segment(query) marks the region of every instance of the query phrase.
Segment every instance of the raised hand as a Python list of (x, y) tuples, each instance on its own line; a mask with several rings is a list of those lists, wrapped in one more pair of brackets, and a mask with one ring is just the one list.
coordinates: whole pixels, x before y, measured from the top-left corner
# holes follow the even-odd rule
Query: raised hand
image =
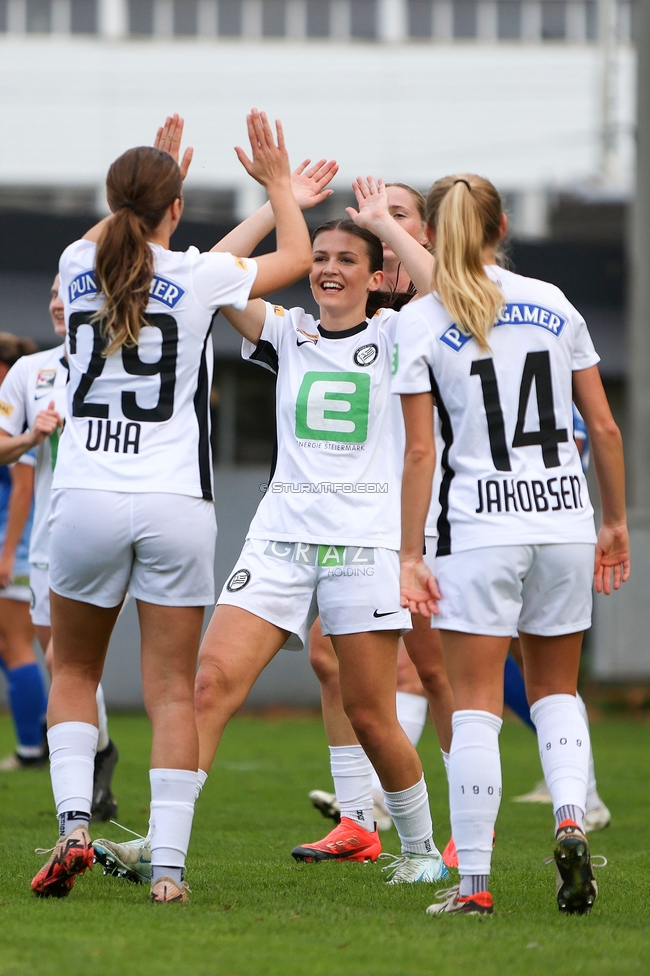
[(629, 578), (630, 572), (630, 552), (627, 525), (612, 526), (602, 525), (598, 535), (595, 553), (594, 578), (594, 585), (597, 592), (609, 595), (613, 589), (618, 590), (621, 584)]
[[(185, 120), (176, 113), (166, 118), (164, 125), (158, 129), (154, 143), (154, 147), (169, 153), (175, 161), (179, 163), (180, 147)], [(186, 177), (194, 152), (193, 147), (187, 147), (184, 152), (180, 166), (182, 180)]]
[(376, 233), (384, 222), (391, 219), (388, 204), (388, 198), (386, 188), (383, 180), (375, 180), (371, 175), (365, 180), (359, 176), (352, 185), (358, 205), (358, 211), (351, 207), (345, 209), (349, 216), (356, 224)]
[(401, 602), (402, 607), (408, 608), (411, 613), (419, 613), (427, 618), (432, 614), (438, 614), (438, 602), (441, 596), (436, 579), (422, 558), (416, 561), (402, 560), (400, 576)]
[(291, 183), (294, 196), (302, 210), (309, 209), (322, 202), (330, 196), (334, 191), (326, 188), (339, 170), (339, 164), (334, 160), (321, 159), (307, 170), (311, 160), (307, 158), (291, 174)]
[(63, 421), (61, 417), (55, 409), (55, 402), (51, 401), (46, 410), (40, 411), (35, 419), (34, 424), (30, 432), (30, 436), (33, 446), (38, 446), (59, 427), (63, 427)]
[(290, 181), (291, 177), (288, 155), (285, 144), (282, 123), (276, 119), (277, 145), (274, 138), (266, 113), (253, 108), (247, 118), (248, 133), (251, 145), (252, 161), (240, 146), (236, 146), (235, 151), (240, 161), (250, 176), (265, 187), (272, 183)]

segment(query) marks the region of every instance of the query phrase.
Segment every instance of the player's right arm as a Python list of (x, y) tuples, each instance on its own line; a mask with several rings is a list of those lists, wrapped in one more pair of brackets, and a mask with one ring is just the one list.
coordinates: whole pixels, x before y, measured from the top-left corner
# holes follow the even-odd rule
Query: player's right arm
[(24, 429), (27, 425), (26, 407), (28, 394), (26, 385), (28, 381), (25, 359), (19, 359), (8, 372), (0, 388), (0, 466), (14, 463), (31, 448), (36, 447), (62, 423), (61, 417), (54, 410), (54, 401), (50, 402), (47, 409), (38, 415), (31, 430)]
[(52, 400), (47, 409), (40, 412), (35, 419), (33, 427), (29, 430), (15, 436), (0, 428), (0, 465), (6, 465), (14, 463), (30, 449), (38, 446), (58, 428), (63, 426), (62, 418), (54, 408), (55, 404)]
[(34, 474), (33, 457), (29, 457), (30, 463), (18, 463), (11, 468), (11, 475), (12, 487), (8, 510), (5, 536), (0, 554), (0, 587), (4, 588), (10, 585), (12, 581), (15, 558), (15, 552), (21, 538), (30, 513), (33, 495), (34, 483)]

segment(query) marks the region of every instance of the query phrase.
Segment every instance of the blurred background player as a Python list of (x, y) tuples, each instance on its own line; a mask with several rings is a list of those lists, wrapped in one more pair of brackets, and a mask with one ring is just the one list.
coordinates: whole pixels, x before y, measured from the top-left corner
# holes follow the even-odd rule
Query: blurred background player
[[(8, 372), (0, 389), (0, 464), (33, 454), (36, 458), (33, 525), (29, 549), (29, 582), (32, 596), (31, 617), (50, 672), (52, 664), (49, 581), (51, 489), (53, 473), (57, 458), (59, 439), (66, 410), (65, 394), (69, 374), (64, 343), (50, 349), (25, 355), (16, 362)], [(97, 753), (95, 757), (92, 816), (96, 820), (108, 820), (118, 814), (117, 803), (111, 789), (113, 771), (118, 759), (117, 749), (109, 737), (107, 717), (103, 691), (100, 683), (97, 690), (99, 733)], [(66, 336), (58, 274), (52, 283), (49, 311), (56, 336), (62, 339)]]
[[(45, 717), (47, 702), (43, 676), (33, 650), (34, 629), (29, 615), (30, 595), (28, 557), (33, 518), (34, 469), (35, 459), (30, 452), (8, 467), (5, 459), (0, 459), (0, 538), (2, 545), (0, 553), (0, 659), (7, 680), (9, 704), (17, 739), (16, 752), (0, 762), (0, 770), (7, 771), (42, 766), (46, 763)], [(30, 339), (16, 337), (7, 333), (0, 333), (0, 380), (4, 378), (15, 363), (37, 348)], [(0, 425), (11, 415), (12, 407), (4, 399), (0, 388)]]

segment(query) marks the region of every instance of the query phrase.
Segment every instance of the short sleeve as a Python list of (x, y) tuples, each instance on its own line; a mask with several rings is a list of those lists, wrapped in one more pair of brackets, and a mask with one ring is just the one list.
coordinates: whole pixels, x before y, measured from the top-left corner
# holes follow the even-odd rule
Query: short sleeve
[(392, 367), (392, 393), (415, 394), (431, 391), (430, 364), (427, 357), (429, 328), (426, 322), (412, 307), (406, 307), (397, 317), (394, 327), (394, 341)]
[(35, 453), (33, 449), (29, 449), (27, 452), (17, 459), (16, 464), (22, 464), (31, 467), (36, 467), (36, 457)]
[(291, 323), (288, 311), (281, 306), (265, 302), (266, 312), (265, 320), (258, 344), (254, 344), (243, 338), (242, 345), (242, 358), (258, 363), (276, 374), (279, 366), (279, 357), (283, 335)]
[(8, 372), (0, 388), (0, 428), (12, 436), (16, 436), (22, 433), (26, 425), (25, 397), (24, 382), (25, 378), (24, 361), (20, 359)]
[(572, 371), (577, 371), (586, 369), (600, 362), (600, 357), (596, 351), (584, 319), (578, 313), (574, 311), (575, 321), (575, 337), (572, 362)]
[(207, 310), (215, 310), (223, 306), (231, 306), (240, 311), (245, 310), (257, 273), (257, 262), (249, 258), (241, 258), (225, 252), (197, 252), (192, 268), (193, 289), (198, 300)]

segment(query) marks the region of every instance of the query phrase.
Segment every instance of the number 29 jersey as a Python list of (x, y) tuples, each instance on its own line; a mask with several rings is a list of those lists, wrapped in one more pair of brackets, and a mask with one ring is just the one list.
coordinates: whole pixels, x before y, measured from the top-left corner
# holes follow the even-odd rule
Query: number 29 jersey
[(596, 542), (593, 511), (573, 434), (572, 372), (592, 367), (599, 359), (583, 319), (556, 286), (491, 266), (485, 272), (503, 289), (504, 303), (499, 319), (487, 338), (491, 349), (482, 352), (475, 341), (453, 324), (440, 300), (433, 294), (412, 302), (400, 313), (395, 327), (397, 368), (393, 380), (393, 393), (413, 394), (431, 391), (438, 406), (442, 443), (437, 556), (489, 546)]
[(67, 329), (66, 344), (70, 373), (67, 422), (60, 443), (52, 488), (83, 488), (129, 492), (164, 492), (208, 499), (213, 498), (209, 403), (213, 358), (210, 334), (214, 310), (225, 304), (244, 309), (257, 272), (256, 262), (226, 253), (201, 253), (193, 246), (185, 252), (173, 252), (153, 243), (154, 271), (148, 303), (137, 346), (123, 347), (109, 356), (103, 356), (106, 343), (95, 315), (102, 305), (94, 274), (96, 244), (82, 239), (66, 248), (61, 258), (59, 270)]
[(251, 525), (247, 538), (399, 550), (400, 541), (400, 480), (394, 435), (390, 385), (393, 342), (390, 326), (397, 313), (383, 308), (373, 318), (343, 332), (327, 331), (301, 308), (287, 309), (267, 303), (264, 327), (258, 345), (243, 341), (242, 356), (277, 372), (277, 466)]

